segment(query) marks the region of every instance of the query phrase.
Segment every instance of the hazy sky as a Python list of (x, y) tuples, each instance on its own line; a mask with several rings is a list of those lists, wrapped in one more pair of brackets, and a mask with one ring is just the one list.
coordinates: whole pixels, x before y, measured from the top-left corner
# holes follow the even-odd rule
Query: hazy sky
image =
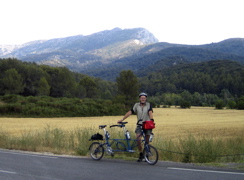
[(35, 40), (48, 39), (71, 36), (80, 34), (87, 35), (104, 30), (109, 30), (118, 27), (124, 29), (141, 27), (145, 28), (155, 35), (160, 42), (165, 42), (183, 44), (204, 44), (221, 41), (225, 39), (239, 37), (244, 39), (244, 25), (243, 21), (244, 13), (244, 0), (1, 0), (0, 5), (1, 26), (0, 31), (0, 44), (20, 44)]

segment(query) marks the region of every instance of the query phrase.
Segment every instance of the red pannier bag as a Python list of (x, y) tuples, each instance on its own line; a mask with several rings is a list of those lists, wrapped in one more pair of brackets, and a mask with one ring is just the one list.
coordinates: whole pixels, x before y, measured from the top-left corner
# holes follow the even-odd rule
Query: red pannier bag
[(150, 120), (146, 120), (148, 121), (144, 121), (143, 124), (143, 129), (147, 130), (154, 129), (155, 128), (155, 124), (154, 121)]

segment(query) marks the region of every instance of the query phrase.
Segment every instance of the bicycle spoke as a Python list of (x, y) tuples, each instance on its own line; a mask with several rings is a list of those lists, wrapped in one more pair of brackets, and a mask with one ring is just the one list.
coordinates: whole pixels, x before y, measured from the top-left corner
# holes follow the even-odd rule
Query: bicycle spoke
[[(126, 136), (126, 139), (111, 139), (109, 133), (105, 130), (106, 125), (101, 125), (100, 124), (99, 129), (103, 129), (105, 138), (105, 142), (102, 143), (98, 142), (94, 142), (90, 145), (89, 149), (90, 155), (94, 160), (100, 160), (104, 155), (105, 150), (107, 154), (112, 156), (113, 157), (114, 156), (114, 152), (128, 152), (133, 153), (137, 151), (133, 149), (138, 147), (139, 152), (144, 145), (143, 155), (142, 159), (144, 158), (146, 162), (152, 165), (156, 164), (158, 160), (158, 153), (156, 148), (149, 144), (145, 144), (148, 139), (143, 130), (142, 128), (141, 131), (140, 135), (137, 134), (136, 139), (131, 139)], [(118, 127), (123, 128), (124, 132), (126, 133), (123, 134), (127, 135), (127, 131), (124, 125), (128, 122), (124, 122), (117, 125), (113, 125), (109, 127)]]
[(158, 153), (155, 147), (154, 147), (150, 145), (145, 145), (144, 152), (143, 150), (144, 157), (146, 161), (147, 162), (152, 165), (156, 164), (158, 160)]
[(94, 142), (90, 145), (89, 150), (90, 152), (90, 156), (95, 160), (99, 160), (103, 157), (104, 153), (104, 149), (102, 145), (98, 142)]

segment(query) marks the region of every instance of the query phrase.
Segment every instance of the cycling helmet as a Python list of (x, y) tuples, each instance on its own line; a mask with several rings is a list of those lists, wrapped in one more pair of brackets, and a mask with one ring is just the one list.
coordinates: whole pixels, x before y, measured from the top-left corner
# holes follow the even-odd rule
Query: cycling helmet
[(139, 94), (139, 98), (142, 96), (146, 96), (147, 98), (147, 94), (143, 92)]

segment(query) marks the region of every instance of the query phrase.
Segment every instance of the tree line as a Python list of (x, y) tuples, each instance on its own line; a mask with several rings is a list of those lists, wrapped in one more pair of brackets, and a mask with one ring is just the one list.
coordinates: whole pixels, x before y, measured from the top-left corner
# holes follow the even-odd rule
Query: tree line
[(83, 74), (79, 73), (71, 72), (68, 68), (64, 67), (53, 67), (45, 65), (38, 65), (35, 63), (27, 62), (23, 62), (13, 58), (6, 59), (0, 59), (0, 95), (13, 94), (17, 94), (25, 96), (40, 96), (63, 97), (93, 98), (99, 98), (110, 99), (114, 96), (117, 88), (114, 82), (104, 81), (98, 78), (93, 78)]
[(197, 63), (192, 63), (182, 64), (168, 68), (161, 69), (157, 71), (154, 71), (143, 77), (141, 80), (142, 87), (148, 92), (154, 95), (165, 93), (174, 93), (178, 94), (184, 91), (189, 91), (192, 95), (196, 92), (201, 94), (205, 93), (210, 94), (220, 95), (222, 90), (226, 89), (234, 96), (239, 96), (244, 95), (244, 66), (238, 63), (233, 61), (223, 60), (215, 60), (217, 61), (212, 61)]
[[(179, 105), (183, 108), (188, 108), (191, 106), (216, 106), (216, 104), (230, 108), (244, 109), (244, 97), (243, 99), (244, 80), (243, 67), (231, 61), (222, 62), (216, 61), (175, 66), (175, 67), (153, 72), (144, 77), (138, 77), (130, 70), (121, 71), (115, 82), (107, 81), (71, 71), (65, 67), (54, 67), (28, 62), (23, 62), (13, 58), (0, 59), (0, 100), (5, 104), (0, 106), (1, 113), (6, 114), (10, 112), (14, 114), (32, 114), (46, 117), (52, 114), (56, 116), (67, 116), (68, 114), (76, 116), (113, 115), (122, 114), (128, 110), (138, 98), (138, 93), (143, 91), (149, 93), (149, 100), (154, 107), (162, 105), (169, 107), (173, 105)], [(85, 114), (81, 114), (82, 109), (88, 109)], [(111, 110), (113, 106), (116, 111)], [(25, 101), (21, 97), (26, 97)], [(41, 97), (51, 97), (42, 99)], [(101, 106), (94, 105), (98, 103)], [(66, 98), (70, 98), (69, 102)]]

